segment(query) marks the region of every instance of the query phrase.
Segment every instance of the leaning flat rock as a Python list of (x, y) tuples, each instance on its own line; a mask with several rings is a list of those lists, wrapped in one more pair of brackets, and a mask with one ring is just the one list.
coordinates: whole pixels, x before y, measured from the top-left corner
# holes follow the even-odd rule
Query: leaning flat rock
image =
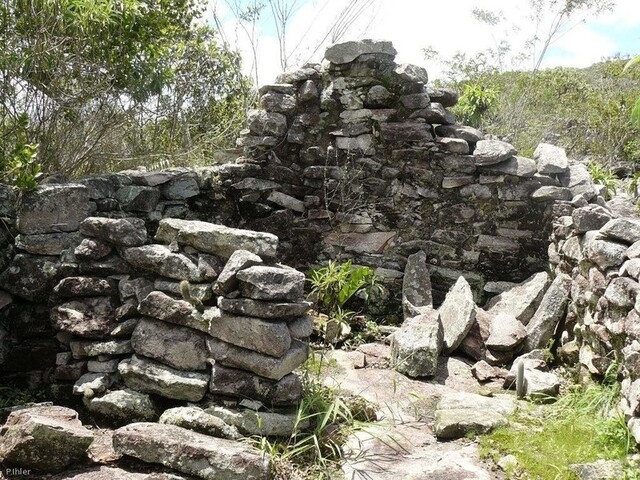
[(476, 306), (473, 297), (473, 293), (470, 286), (464, 277), (460, 276), (457, 281), (451, 288), (447, 294), (444, 301), (439, 310), (440, 318), (442, 324), (444, 339), (444, 351), (450, 354), (460, 345), (469, 332), (475, 319), (476, 313)]
[(239, 271), (262, 263), (262, 259), (257, 255), (246, 250), (236, 250), (229, 258), (222, 271), (218, 277), (213, 287), (215, 294), (223, 295), (237, 289), (238, 283), (236, 276)]
[(165, 277), (181, 280), (187, 280), (196, 282), (205, 280), (203, 274), (195, 263), (185, 255), (173, 252), (167, 247), (163, 245), (143, 245), (145, 246), (133, 247), (122, 250), (122, 258), (135, 268), (149, 271)]
[(497, 140), (481, 140), (477, 142), (473, 155), (474, 155), (476, 165), (481, 166), (498, 164), (507, 160), (516, 155), (517, 151), (511, 144)]
[(214, 437), (236, 440), (241, 437), (235, 426), (228, 424), (217, 416), (211, 414), (198, 407), (176, 407), (164, 411), (159, 420), (161, 424), (173, 425)]
[(393, 335), (391, 343), (391, 364), (397, 371), (411, 377), (430, 377), (436, 374), (438, 363), (438, 358), (443, 346), (443, 329), (438, 312), (432, 309), (427, 313), (405, 320), (401, 328)]
[(76, 412), (68, 408), (56, 406), (47, 406), (24, 409), (10, 414), (2, 430), (0, 438), (0, 458), (4, 465), (14, 465), (21, 468), (35, 470), (41, 472), (54, 472), (61, 471), (69, 465), (86, 457), (86, 453), (94, 438), (93, 434), (82, 425)]
[(209, 324), (196, 309), (192, 304), (184, 300), (177, 300), (169, 296), (162, 292), (155, 291), (148, 294), (140, 303), (138, 307), (138, 312), (143, 315), (156, 318), (160, 320), (178, 325), (189, 327), (206, 333), (209, 329)]
[(200, 221), (193, 221), (174, 219), (164, 219), (160, 221), (155, 238), (168, 244), (174, 241), (191, 246), (203, 252), (221, 256), (228, 259), (236, 250), (243, 249), (260, 256), (275, 257), (278, 244), (278, 238), (272, 234), (232, 228)]
[(139, 357), (134, 355), (129, 359), (124, 360), (119, 364), (118, 369), (125, 383), (129, 388), (143, 392), (155, 394), (172, 399), (197, 402), (204, 397), (210, 377), (209, 373), (186, 372), (180, 371), (152, 360)]
[(207, 335), (196, 330), (161, 321), (143, 318), (138, 323), (131, 337), (131, 344), (136, 354), (154, 359), (179, 370), (188, 371), (207, 370), (207, 360), (205, 339)]
[(221, 310), (239, 315), (263, 318), (285, 318), (298, 317), (305, 314), (312, 306), (311, 302), (301, 301), (303, 302), (272, 302), (241, 298), (233, 299), (218, 297), (218, 306)]
[(432, 307), (432, 291), (430, 277), (426, 261), (426, 254), (422, 250), (409, 256), (407, 262), (404, 273), (402, 289), (402, 302), (404, 318), (410, 318), (428, 312)]
[(304, 418), (300, 419), (295, 411), (287, 414), (263, 411), (258, 411), (246, 410), (234, 411), (223, 407), (216, 406), (205, 409), (206, 412), (219, 418), (226, 423), (237, 427), (240, 432), (246, 435), (255, 435), (271, 437), (284, 437), (289, 438), (297, 432), (308, 428), (309, 424), (309, 420)]
[(207, 345), (210, 353), (213, 359), (225, 366), (235, 368), (247, 370), (263, 377), (275, 380), (279, 380), (286, 375), (290, 373), (306, 361), (308, 354), (308, 346), (304, 343), (297, 340), (292, 340), (290, 349), (281, 357), (277, 358), (246, 349), (227, 343), (215, 338), (211, 337), (207, 339)]
[(567, 157), (564, 149), (547, 143), (540, 143), (534, 152), (534, 159), (537, 163), (537, 169), (539, 173), (547, 175), (552, 174), (563, 173), (567, 171), (569, 166)]
[(239, 271), (236, 276), (240, 282), (240, 289), (243, 296), (258, 300), (281, 300), (295, 302), (301, 300), (303, 296), (305, 278), (304, 274), (292, 268), (273, 267), (261, 266), (254, 266), (247, 269)]
[(98, 415), (112, 424), (119, 425), (123, 425), (134, 422), (149, 421), (155, 421), (158, 417), (158, 407), (149, 395), (129, 389), (124, 389), (110, 392), (100, 397), (94, 397), (85, 402), (89, 411), (95, 415)]
[(549, 275), (545, 272), (541, 272), (533, 275), (523, 282), (505, 292), (490, 299), (486, 304), (485, 308), (490, 314), (495, 315), (502, 313), (513, 315), (517, 319), (524, 325), (527, 325), (535, 312), (550, 282)]
[(393, 57), (398, 53), (390, 41), (381, 41), (365, 39), (358, 41), (351, 41), (335, 44), (328, 47), (325, 52), (325, 59), (334, 64), (345, 64), (353, 61), (363, 54), (384, 54)]
[(493, 173), (511, 175), (525, 178), (529, 178), (534, 176), (536, 172), (536, 163), (534, 160), (527, 158), (518, 156), (514, 156), (500, 163), (491, 165), (482, 169), (483, 172), (489, 172)]
[(299, 377), (294, 374), (288, 374), (277, 381), (260, 376), (244, 370), (225, 367), (217, 363), (212, 366), (212, 374), (209, 389), (212, 394), (231, 397), (248, 398), (259, 401), (270, 406), (285, 406), (299, 403), (302, 397), (302, 384)]
[(169, 468), (207, 480), (268, 480), (270, 476), (270, 459), (247, 444), (213, 437), (194, 432), (177, 426), (151, 423), (134, 423), (116, 430), (113, 441), (116, 452), (123, 455), (128, 455), (148, 463), (159, 463)]
[(600, 233), (607, 237), (622, 241), (631, 245), (640, 239), (640, 220), (628, 218), (617, 218), (609, 221), (600, 229)]
[[(438, 125), (435, 129), (436, 134), (441, 137), (445, 137), (461, 139), (471, 143), (475, 143), (484, 139), (484, 134), (480, 131), (470, 126), (458, 125)], [(443, 104), (438, 100), (433, 100), (435, 101)], [(448, 105), (442, 105), (446, 107)]]
[(527, 335), (527, 331), (523, 324), (512, 315), (505, 313), (500, 313), (492, 318), (490, 328), (490, 334), (486, 342), (486, 346), (492, 350), (501, 352), (513, 350), (522, 343)]
[(106, 242), (120, 246), (130, 247), (143, 245), (147, 239), (147, 232), (144, 221), (139, 218), (129, 218), (113, 219), (101, 217), (89, 217), (80, 224), (80, 232), (84, 235), (97, 238)]
[(569, 275), (560, 273), (554, 280), (542, 299), (539, 307), (527, 326), (527, 337), (525, 341), (525, 351), (529, 351), (546, 347), (548, 342), (552, 339), (557, 326), (560, 321), (564, 317), (569, 299), (572, 279)]
[(206, 309), (202, 317), (210, 324), (209, 335), (237, 346), (275, 357), (280, 357), (288, 351), (291, 345), (291, 338), (286, 322), (269, 321), (260, 318), (236, 316), (224, 312), (215, 306)]

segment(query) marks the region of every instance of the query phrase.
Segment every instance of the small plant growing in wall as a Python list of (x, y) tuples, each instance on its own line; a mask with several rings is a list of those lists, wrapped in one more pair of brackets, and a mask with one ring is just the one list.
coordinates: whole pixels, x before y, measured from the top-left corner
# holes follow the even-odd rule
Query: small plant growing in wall
[(315, 301), (317, 311), (321, 314), (319, 327), (323, 334), (325, 343), (336, 343), (344, 339), (349, 335), (352, 323), (356, 316), (356, 312), (348, 309), (344, 306), (357, 295), (367, 304), (373, 296), (382, 292), (383, 287), (371, 268), (363, 266), (355, 266), (349, 260), (342, 263), (331, 261), (325, 266), (311, 270), (307, 276), (312, 288), (311, 295)]
[(606, 190), (604, 195), (606, 200), (608, 200), (617, 193), (617, 188), (619, 181), (616, 175), (611, 170), (606, 168), (595, 162), (592, 162), (589, 166), (589, 172), (594, 182), (605, 187)]

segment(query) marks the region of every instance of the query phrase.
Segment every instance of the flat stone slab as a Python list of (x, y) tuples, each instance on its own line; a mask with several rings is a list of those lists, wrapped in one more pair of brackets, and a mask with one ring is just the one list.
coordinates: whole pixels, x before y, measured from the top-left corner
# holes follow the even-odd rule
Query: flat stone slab
[(476, 165), (481, 166), (498, 164), (507, 160), (516, 155), (517, 151), (511, 144), (497, 140), (481, 140), (477, 142), (474, 154)]
[(209, 329), (209, 324), (202, 316), (192, 304), (184, 300), (177, 300), (162, 292), (155, 291), (148, 294), (140, 303), (137, 310), (140, 314), (178, 325), (192, 328), (206, 333)]
[(460, 409), (453, 409), (449, 410), (437, 410), (436, 415), (434, 428), (436, 436), (440, 439), (452, 439), (464, 437), (469, 434), (484, 434), (489, 432), (498, 427), (505, 426), (509, 423), (504, 416), (496, 412), (488, 410)]
[(67, 302), (53, 308), (51, 313), (54, 324), (57, 329), (66, 332), (85, 338), (105, 338), (117, 325), (115, 318), (114, 302), (108, 297), (91, 297)]
[(260, 256), (275, 257), (278, 244), (278, 238), (272, 234), (232, 228), (200, 221), (192, 221), (176, 219), (162, 219), (159, 224), (156, 239), (168, 244), (175, 241), (181, 244), (188, 245), (203, 252), (221, 256), (228, 259), (236, 250), (243, 249)]
[(226, 422), (218, 416), (214, 415), (200, 408), (191, 406), (189, 407), (178, 407), (165, 410), (159, 419), (159, 423), (164, 424), (177, 426), (213, 437), (224, 438), (232, 440), (236, 440), (241, 437), (237, 429), (233, 424)]
[(460, 276), (456, 282), (451, 288), (447, 294), (444, 301), (439, 309), (439, 313), (443, 331), (443, 347), (446, 353), (451, 353), (458, 348), (471, 329), (475, 320), (476, 314), (476, 307), (473, 296), (473, 293), (470, 286), (464, 277)]
[(325, 52), (325, 59), (334, 64), (344, 64), (349, 63), (357, 59), (360, 55), (367, 54), (385, 54), (394, 58), (397, 52), (390, 41), (382, 41), (366, 39), (358, 41), (351, 41), (335, 44), (328, 47)]
[(292, 268), (273, 267), (265, 266), (253, 266), (240, 271), (235, 275), (240, 282), (240, 290), (243, 296), (258, 300), (279, 300), (293, 302), (297, 302), (303, 298), (305, 277), (304, 274)]
[(91, 205), (89, 201), (89, 191), (84, 185), (76, 184), (68, 184), (64, 185), (45, 185), (31, 191), (24, 191), (21, 196), (18, 208), (17, 228), (21, 234), (32, 234), (62, 232), (70, 232), (78, 230), (80, 224), (89, 214), (91, 210)]
[(500, 313), (504, 313), (512, 315), (524, 325), (527, 325), (537, 309), (547, 288), (551, 282), (549, 275), (545, 272), (541, 272), (533, 275), (523, 282), (508, 290), (490, 299), (484, 308), (492, 315), (496, 315)]
[(436, 373), (438, 358), (443, 346), (443, 330), (439, 313), (432, 309), (430, 312), (405, 320), (401, 328), (392, 336), (391, 345), (391, 366), (398, 371), (411, 377), (430, 377)]
[(268, 480), (270, 476), (270, 459), (246, 444), (200, 434), (177, 426), (152, 423), (134, 423), (119, 429), (115, 432), (113, 441), (116, 452), (133, 457), (148, 463), (158, 463), (180, 472), (194, 475), (205, 480)]
[(144, 221), (139, 218), (131, 218), (113, 219), (101, 217), (89, 217), (80, 224), (80, 231), (83, 235), (100, 239), (114, 245), (130, 247), (143, 245), (147, 240), (147, 232)]
[(56, 406), (44, 406), (20, 410), (10, 414), (2, 430), (0, 438), (0, 459), (3, 463), (41, 472), (55, 472), (60, 471), (69, 465), (86, 457), (86, 453), (94, 438), (93, 434), (82, 425), (76, 412), (68, 408)]
[(232, 410), (224, 407), (214, 406), (204, 410), (209, 414), (217, 417), (225, 423), (235, 426), (240, 432), (246, 435), (256, 435), (272, 437), (291, 437), (294, 433), (305, 429), (309, 427), (309, 419), (298, 419), (296, 411), (287, 414), (264, 411), (242, 410)]
[(133, 422), (150, 421), (155, 421), (158, 417), (158, 407), (149, 395), (129, 389), (123, 389), (109, 392), (102, 396), (98, 397), (94, 397), (85, 402), (89, 411), (107, 420), (112, 424), (123, 425)]
[(122, 250), (122, 256), (125, 261), (137, 269), (145, 270), (166, 277), (181, 280), (186, 280), (198, 282), (205, 279), (203, 273), (193, 261), (183, 254), (173, 252), (167, 247), (163, 245), (143, 245), (145, 246), (132, 247)]
[(402, 294), (402, 302), (404, 318), (410, 318), (425, 313), (432, 308), (433, 301), (432, 296), (432, 290), (430, 276), (426, 261), (426, 254), (422, 251), (413, 254), (408, 257), (403, 277)]
[(269, 319), (298, 317), (304, 315), (312, 306), (311, 302), (302, 301), (300, 302), (273, 302), (241, 298), (233, 299), (218, 297), (218, 306), (221, 310), (239, 315), (263, 318)]
[(210, 377), (209, 373), (186, 372), (177, 370), (158, 362), (133, 355), (130, 359), (123, 360), (119, 365), (118, 369), (126, 385), (131, 389), (147, 393), (155, 394), (172, 399), (196, 402), (202, 399), (205, 395)]

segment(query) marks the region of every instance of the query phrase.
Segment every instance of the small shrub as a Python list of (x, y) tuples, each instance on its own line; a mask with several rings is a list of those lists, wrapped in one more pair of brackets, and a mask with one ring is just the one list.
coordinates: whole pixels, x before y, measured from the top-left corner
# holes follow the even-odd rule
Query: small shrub
[(617, 193), (617, 188), (619, 181), (618, 177), (609, 169), (606, 168), (595, 162), (589, 163), (589, 172), (594, 182), (602, 185), (606, 188), (605, 195), (605, 199), (608, 200)]

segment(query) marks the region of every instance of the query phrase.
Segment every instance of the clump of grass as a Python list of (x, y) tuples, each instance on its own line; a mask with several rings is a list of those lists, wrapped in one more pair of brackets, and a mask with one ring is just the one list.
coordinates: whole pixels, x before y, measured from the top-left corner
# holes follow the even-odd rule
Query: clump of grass
[(510, 454), (517, 458), (517, 466), (511, 471), (506, 471), (508, 478), (552, 480), (576, 480), (576, 476), (569, 468), (571, 464), (593, 462), (599, 460), (623, 460), (635, 450), (635, 443), (631, 437), (624, 417), (617, 407), (620, 396), (620, 385), (609, 376), (602, 384), (575, 387), (552, 405), (534, 405), (515, 414), (510, 426), (498, 429), (491, 434), (480, 438), (481, 455), (495, 459)]
[(375, 420), (375, 409), (362, 398), (342, 396), (336, 388), (330, 388), (322, 385), (320, 378), (323, 359), (312, 355), (304, 366), (302, 376), (304, 389), (303, 398), (297, 413), (297, 423), (309, 421), (310, 425), (309, 429), (295, 432), (289, 439), (273, 439), (265, 437), (256, 437), (252, 439), (256, 446), (272, 458), (274, 469), (274, 480), (286, 480), (307, 479), (328, 480), (336, 477), (343, 457), (342, 446), (350, 435), (363, 428)]
[(12, 386), (0, 386), (0, 409), (8, 408), (20, 405), (44, 401), (45, 397), (45, 392), (40, 390), (27, 389), (23, 389)]

